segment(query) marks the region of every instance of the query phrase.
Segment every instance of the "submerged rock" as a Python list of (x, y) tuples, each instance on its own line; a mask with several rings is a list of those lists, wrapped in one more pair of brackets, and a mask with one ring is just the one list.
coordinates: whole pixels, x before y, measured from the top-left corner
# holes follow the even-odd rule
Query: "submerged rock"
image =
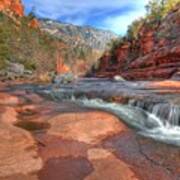
[[(128, 180), (157, 180), (161, 179), (166, 180), (179, 179), (180, 175), (179, 166), (180, 160), (179, 149), (168, 145), (156, 142), (138, 135), (131, 129), (126, 126), (120, 119), (113, 115), (108, 113), (92, 109), (88, 109), (77, 105), (72, 102), (54, 102), (40, 96), (34, 92), (34, 86), (28, 88), (26, 86), (17, 90), (17, 88), (11, 86), (11, 95), (6, 95), (6, 100), (10, 99), (8, 103), (1, 103), (2, 108), (0, 112), (0, 179), (3, 180), (60, 180), (78, 180), (82, 179), (89, 180), (99, 179)], [(23, 103), (13, 98), (24, 99)], [(12, 124), (18, 120), (17, 127)], [(136, 121), (138, 122), (138, 115), (136, 112)], [(0, 96), (5, 97), (5, 92)]]

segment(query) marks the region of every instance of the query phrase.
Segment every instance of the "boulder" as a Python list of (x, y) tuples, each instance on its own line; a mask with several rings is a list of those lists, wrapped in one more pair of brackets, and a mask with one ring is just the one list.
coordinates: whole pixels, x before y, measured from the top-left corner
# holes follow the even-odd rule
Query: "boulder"
[(125, 81), (125, 79), (121, 76), (117, 75), (112, 78), (116, 81)]
[(75, 76), (71, 73), (64, 73), (66, 74), (62, 74), (55, 76), (54, 80), (53, 78), (53, 83), (58, 85), (62, 84), (66, 84), (71, 83), (75, 80)]
[(8, 68), (7, 68), (9, 72), (10, 72), (20, 75), (24, 74), (25, 69), (23, 64), (15, 63), (9, 63)]

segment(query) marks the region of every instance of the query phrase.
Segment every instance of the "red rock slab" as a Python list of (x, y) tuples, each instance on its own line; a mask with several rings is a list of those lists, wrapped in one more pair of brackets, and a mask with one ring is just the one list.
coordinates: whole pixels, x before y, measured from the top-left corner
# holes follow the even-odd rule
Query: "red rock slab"
[(71, 140), (64, 140), (56, 136), (51, 136), (47, 134), (43, 133), (37, 133), (35, 136), (35, 138), (39, 145), (39, 153), (44, 162), (46, 162), (50, 159), (54, 158), (67, 157), (72, 157), (76, 158), (81, 157), (83, 158), (87, 156), (87, 151), (91, 146), (85, 143), (80, 142)]
[(114, 116), (107, 113), (95, 111), (92, 112), (72, 113), (61, 114), (49, 120), (51, 127), (47, 132), (50, 135), (54, 135), (66, 140), (73, 140), (86, 143), (87, 144), (97, 144), (102, 141), (102, 140), (108, 136), (112, 136), (126, 130), (126, 126), (122, 124), (120, 124), (118, 119)]
[(180, 161), (180, 153), (179, 148), (153, 141), (153, 140), (139, 136), (133, 132), (130, 131), (125, 133), (111, 137), (106, 139), (103, 144), (103, 148), (113, 152), (115, 156), (130, 166), (132, 171), (135, 172), (137, 177), (142, 180), (178, 180), (180, 179), (180, 173), (179, 169)]
[(37, 150), (35, 142), (31, 135), (26, 131), (22, 129), (17, 128), (13, 126), (2, 123), (0, 123), (0, 179), (7, 177), (10, 177), (17, 174), (27, 175), (35, 172), (41, 169), (42, 167), (42, 162), (40, 158), (39, 158), (37, 154)]
[(69, 157), (67, 158), (61, 158), (51, 159), (45, 164), (44, 168), (39, 174), (39, 179), (42, 180), (84, 180), (84, 179), (87, 175), (93, 171), (93, 168), (90, 162), (85, 158), (80, 157), (78, 158)]
[(173, 81), (167, 80), (165, 81), (153, 82), (148, 85), (150, 88), (167, 88), (176, 89), (180, 89), (180, 81)]
[(8, 124), (12, 124), (16, 123), (18, 119), (17, 120), (17, 115), (18, 115), (15, 109), (12, 107), (4, 106), (6, 107), (0, 106), (0, 122), (3, 122)]
[(25, 102), (30, 102), (36, 104), (41, 103), (44, 99), (40, 96), (39, 95), (32, 92), (24, 91), (25, 90), (21, 91), (23, 90), (17, 90), (12, 92), (11, 93), (11, 94), (20, 98), (24, 98), (23, 99), (27, 101)]
[(89, 149), (88, 152), (88, 158), (93, 165), (94, 170), (93, 171), (93, 172), (86, 177), (85, 180), (96, 180), (103, 179), (124, 180), (138, 180), (138, 179), (133, 171), (132, 171), (130, 166), (119, 159), (111, 152), (107, 150), (100, 148), (96, 148), (92, 149)]
[(1, 178), (1, 180), (39, 180), (38, 176), (33, 174), (25, 175), (20, 174), (17, 174), (13, 175), (9, 177)]
[(51, 179), (56, 180), (62, 179), (63, 180), (79, 180), (83, 179), (92, 180), (100, 179), (127, 180), (136, 180), (138, 179), (133, 171), (132, 171), (130, 166), (115, 156), (112, 152), (101, 147), (103, 140), (109, 137), (113, 137), (114, 135), (124, 133), (124, 131), (127, 131), (127, 127), (124, 125), (114, 116), (105, 112), (95, 111), (87, 112), (86, 111), (77, 113), (67, 112), (57, 115), (53, 118), (49, 119), (48, 121), (52, 127), (47, 132), (41, 133), (35, 133), (34, 136), (39, 145), (39, 156), (43, 159), (44, 165), (42, 170), (38, 173), (40, 180), (47, 180)]
[(21, 103), (20, 99), (18, 97), (5, 93), (0, 93), (0, 105), (16, 105)]

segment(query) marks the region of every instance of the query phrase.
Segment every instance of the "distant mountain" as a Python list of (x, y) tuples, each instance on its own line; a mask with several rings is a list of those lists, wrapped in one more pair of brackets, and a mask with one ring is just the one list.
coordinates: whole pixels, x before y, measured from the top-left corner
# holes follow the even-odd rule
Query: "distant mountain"
[(72, 47), (72, 46), (76, 47), (77, 45), (88, 46), (93, 49), (99, 50), (102, 51), (107, 47), (107, 43), (111, 41), (112, 39), (116, 39), (117, 37), (118, 36), (114, 33), (110, 31), (97, 29), (89, 26), (78, 26), (70, 24), (60, 22), (49, 20), (40, 20), (40, 26), (42, 30), (48, 32), (52, 35), (63, 40), (66, 43)]

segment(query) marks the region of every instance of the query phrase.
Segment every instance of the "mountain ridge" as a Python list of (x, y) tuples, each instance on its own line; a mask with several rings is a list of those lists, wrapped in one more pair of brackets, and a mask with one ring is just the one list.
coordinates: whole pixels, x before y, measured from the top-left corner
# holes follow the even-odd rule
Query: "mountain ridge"
[(75, 25), (70, 23), (65, 23), (61, 21), (57, 21), (48, 19), (39, 19), (41, 31), (42, 30), (48, 32), (52, 35), (63, 40), (70, 45), (73, 43), (68, 40), (70, 39), (71, 41), (74, 40), (79, 41), (80, 44), (84, 45), (89, 45), (91, 48), (101, 50), (105, 50), (107, 46), (107, 43), (111, 41), (113, 39), (115, 39), (119, 36), (114, 33), (108, 30), (103, 30), (98, 28), (92, 27), (88, 25), (84, 26)]

